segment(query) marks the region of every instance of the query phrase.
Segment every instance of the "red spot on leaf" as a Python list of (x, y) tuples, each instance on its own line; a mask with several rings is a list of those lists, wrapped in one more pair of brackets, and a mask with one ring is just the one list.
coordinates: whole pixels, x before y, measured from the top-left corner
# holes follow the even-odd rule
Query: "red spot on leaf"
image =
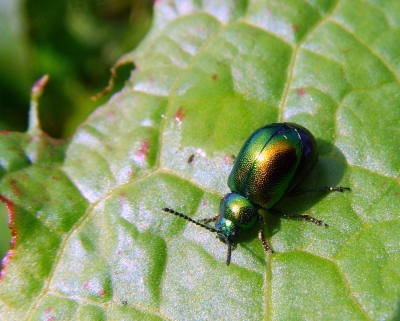
[(174, 116), (174, 120), (178, 123), (181, 124), (183, 120), (186, 115), (182, 106), (180, 106), (178, 110), (175, 114)]
[(292, 24), (292, 27), (295, 32), (297, 32), (299, 29), (298, 25), (296, 24)]
[(52, 309), (53, 308), (50, 307), (46, 308), (45, 313), (46, 314), (50, 314), (48, 313), (52, 312)]
[(148, 139), (144, 139), (146, 140), (143, 140), (140, 148), (140, 153), (143, 153), (147, 158), (148, 154), (148, 151), (150, 147), (150, 143)]
[(203, 206), (207, 205), (207, 201), (206, 200), (202, 200), (201, 203), (202, 207)]
[(56, 319), (52, 316), (48, 318), (47, 317), (46, 321), (53, 321)]
[(17, 238), (17, 232), (14, 224), (15, 222), (15, 210), (14, 203), (5, 197), (1, 195), (0, 196), (0, 201), (4, 203), (7, 208), (9, 217), (8, 224), (11, 231), (12, 239), (11, 237), (10, 245), (10, 249), (7, 253), (5, 257), (3, 258), (2, 263), (3, 268), (0, 272), (0, 280), (1, 280), (6, 271), (7, 262), (12, 258)]
[(150, 142), (148, 139), (144, 139), (141, 143), (138, 153), (134, 156), (135, 160), (139, 162), (144, 160), (144, 159), (148, 157), (149, 153), (150, 146)]
[(115, 114), (115, 111), (110, 111), (112, 112), (109, 112), (106, 116), (107, 119), (111, 119), (114, 118)]
[(10, 131), (5, 129), (1, 130), (0, 129), (0, 134), (6, 134), (10, 133)]
[(85, 284), (83, 285), (85, 289), (88, 289), (90, 284), (90, 282), (91, 281), (87, 280), (83, 283)]
[(125, 204), (127, 199), (126, 196), (126, 194), (124, 193), (122, 193), (118, 195), (121, 206)]
[(230, 165), (231, 159), (231, 157), (227, 154), (225, 154), (224, 157), (224, 161), (225, 165)]
[(98, 293), (99, 296), (103, 296), (105, 294), (105, 290), (103, 289), (101, 289)]
[(307, 93), (307, 90), (304, 88), (298, 88), (297, 91), (298, 95), (302, 96), (303, 95)]
[(21, 191), (17, 185), (17, 184), (16, 180), (12, 179), (10, 179), (9, 182), (12, 188), (13, 193), (16, 195), (20, 195), (21, 193)]
[(212, 78), (213, 80), (217, 80), (218, 78), (218, 74), (213, 74)]

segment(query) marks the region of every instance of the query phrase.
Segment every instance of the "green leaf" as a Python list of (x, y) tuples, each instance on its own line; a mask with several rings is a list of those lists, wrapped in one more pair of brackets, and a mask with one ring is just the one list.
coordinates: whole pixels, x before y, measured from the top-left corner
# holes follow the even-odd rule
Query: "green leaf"
[[(0, 136), (1, 196), (12, 216), (14, 247), (7, 259), (0, 286), (0, 319), (5, 320), (41, 319), (92, 320), (111, 319), (184, 320), (395, 320), (399, 318), (400, 254), (399, 250), (400, 166), (399, 146), (400, 136), (400, 70), (398, 41), (400, 37), (400, 1), (390, 1), (217, 1), (176, 1), (157, 1), (152, 30), (138, 49), (122, 58), (120, 62), (133, 61), (137, 67), (126, 87), (99, 109), (80, 127), (70, 141), (59, 142), (46, 137), (33, 120), (27, 134), (4, 133)], [(312, 193), (283, 199), (278, 206), (285, 213), (311, 215), (329, 224), (328, 229), (300, 221), (278, 219), (265, 212), (267, 240), (276, 253), (265, 254), (257, 237), (257, 227), (240, 237), (230, 267), (225, 265), (226, 247), (208, 231), (162, 211), (162, 207), (170, 207), (197, 219), (216, 215), (221, 197), (229, 191), (226, 182), (236, 154), (251, 132), (265, 124), (280, 121), (298, 122), (313, 132), (320, 147), (320, 160), (303, 184), (304, 188), (339, 185), (351, 187), (351, 192), (323, 194)], [(193, 154), (193, 163), (187, 160)]]

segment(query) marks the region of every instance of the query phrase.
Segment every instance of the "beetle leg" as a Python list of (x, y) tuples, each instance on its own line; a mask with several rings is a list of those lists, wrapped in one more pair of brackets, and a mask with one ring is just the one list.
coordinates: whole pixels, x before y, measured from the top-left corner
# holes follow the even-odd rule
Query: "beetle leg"
[(296, 190), (292, 192), (289, 193), (290, 196), (297, 196), (305, 193), (312, 192), (319, 192), (319, 191), (323, 192), (327, 192), (336, 191), (343, 192), (346, 190), (350, 191), (350, 188), (348, 187), (337, 186), (333, 187), (325, 186), (323, 187), (316, 188), (310, 189), (304, 189)]
[(275, 209), (269, 209), (269, 212), (274, 215), (285, 218), (294, 219), (298, 219), (306, 221), (312, 222), (319, 226), (323, 226), (328, 227), (328, 226), (329, 225), (322, 221), (312, 217), (306, 214), (298, 215), (290, 215), (281, 213), (279, 210)]
[(232, 245), (227, 238), (227, 245), (228, 249), (227, 250), (227, 254), (226, 265), (229, 266), (231, 259), (231, 255)]
[(220, 216), (219, 212), (218, 214), (217, 214), (214, 216), (210, 218), (207, 218), (200, 220), (206, 224), (211, 222), (214, 221), (218, 220)]
[(259, 216), (258, 219), (261, 224), (261, 228), (258, 233), (258, 237), (261, 242), (264, 249), (264, 251), (273, 253), (273, 251), (268, 245), (264, 238), (263, 232), (265, 224), (264, 225), (264, 220), (262, 216)]

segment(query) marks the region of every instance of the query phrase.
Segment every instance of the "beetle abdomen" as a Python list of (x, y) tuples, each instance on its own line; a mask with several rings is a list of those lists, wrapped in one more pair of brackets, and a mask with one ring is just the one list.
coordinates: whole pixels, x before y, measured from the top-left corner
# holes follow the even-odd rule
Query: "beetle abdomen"
[(276, 202), (282, 198), (289, 186), (298, 168), (302, 158), (302, 142), (300, 136), (295, 127), (282, 123), (280, 124), (273, 124), (260, 128), (251, 135), (244, 145), (238, 156), (228, 180), (228, 186), (234, 192), (242, 195), (254, 203), (266, 209), (272, 207)]

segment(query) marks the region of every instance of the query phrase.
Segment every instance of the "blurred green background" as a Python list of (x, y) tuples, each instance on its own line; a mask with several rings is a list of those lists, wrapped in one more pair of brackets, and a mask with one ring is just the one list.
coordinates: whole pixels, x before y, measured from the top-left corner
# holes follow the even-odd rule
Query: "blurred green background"
[[(50, 79), (46, 87), (45, 94), (40, 101), (40, 119), (43, 130), (53, 137), (62, 138), (72, 135), (76, 127), (97, 107), (107, 101), (111, 94), (121, 88), (128, 77), (133, 66), (128, 65), (118, 68), (117, 78), (112, 92), (95, 101), (90, 98), (100, 92), (106, 87), (111, 76), (110, 69), (123, 54), (134, 49), (147, 32), (151, 24), (153, 4), (153, 0), (59, 0), (55, 1), (39, 0), (0, 0), (0, 28), (1, 32), (0, 47), (0, 130), (20, 131), (24, 132), (27, 128), (30, 89), (34, 82), (45, 74), (49, 74)], [(4, 256), (9, 247), (10, 234), (7, 224), (7, 212), (5, 206), (0, 202), (0, 259)]]

